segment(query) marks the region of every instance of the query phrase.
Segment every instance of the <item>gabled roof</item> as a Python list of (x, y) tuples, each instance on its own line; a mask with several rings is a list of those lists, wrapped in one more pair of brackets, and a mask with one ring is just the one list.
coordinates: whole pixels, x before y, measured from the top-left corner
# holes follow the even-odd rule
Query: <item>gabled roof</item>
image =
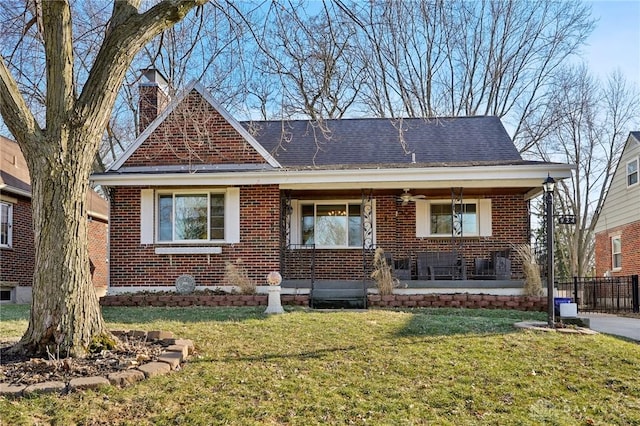
[(107, 171), (114, 170), (118, 170), (129, 158), (172, 113), (186, 98), (193, 90), (197, 91), (227, 122), (243, 137), (245, 141), (259, 153), (271, 167), (280, 167), (279, 163), (269, 154), (238, 121), (229, 114), (224, 107), (214, 100), (208, 90), (199, 82), (193, 81), (177, 96), (168, 105), (149, 125), (127, 149), (119, 159), (106, 169)]
[(283, 166), (296, 167), (377, 166), (411, 167), (417, 165), (446, 165), (511, 164), (522, 163), (522, 158), (499, 119), (492, 116), (463, 117), (424, 119), (337, 119), (325, 120), (319, 123), (306, 120), (284, 121), (247, 122), (243, 124), (261, 145), (265, 147)]
[[(24, 197), (31, 198), (32, 192), (29, 173), (26, 161), (18, 144), (13, 140), (0, 136), (0, 192), (13, 194)], [(109, 209), (107, 201), (101, 197), (94, 191), (89, 189), (87, 193), (87, 211), (90, 216), (104, 220), (108, 220)]]
[[(478, 188), (519, 188), (528, 199), (540, 193), (542, 182), (549, 174), (558, 180), (570, 177), (575, 165), (529, 161), (524, 161), (498, 118), (489, 116), (422, 119), (340, 119), (315, 122), (306, 120), (237, 122), (216, 102), (202, 85), (193, 83), (158, 116), (116, 163), (104, 173), (91, 175), (95, 183), (107, 186), (131, 186), (150, 185), (157, 186), (266, 185), (278, 184), (281, 189), (320, 189), (327, 190), (363, 188), (373, 189), (471, 187)], [(137, 156), (136, 150), (141, 149), (140, 158), (151, 158), (153, 144), (142, 144), (159, 136), (153, 133), (168, 117), (181, 101), (185, 101), (194, 89), (255, 149), (267, 162), (217, 163), (214, 156), (209, 162), (169, 161), (158, 161), (161, 155), (156, 155), (153, 162), (126, 161)]]
[(17, 143), (0, 135), (0, 190), (30, 197), (31, 193), (31, 188), (28, 168), (24, 157)]
[(594, 230), (596, 234), (636, 221), (640, 219), (640, 211), (637, 207), (640, 202), (640, 185), (636, 184), (631, 186), (627, 186), (627, 164), (640, 156), (640, 131), (631, 131), (626, 141), (617, 163), (603, 202)]

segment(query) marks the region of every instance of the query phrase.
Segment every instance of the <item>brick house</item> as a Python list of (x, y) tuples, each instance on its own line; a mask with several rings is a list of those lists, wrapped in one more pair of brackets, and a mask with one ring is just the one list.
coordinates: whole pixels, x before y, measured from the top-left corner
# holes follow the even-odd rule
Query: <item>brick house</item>
[(481, 292), (497, 286), (496, 282), (478, 279), (478, 260), (490, 261), (492, 254), (501, 251), (509, 258), (509, 277), (501, 277), (522, 287), (522, 266), (509, 247), (529, 241), (529, 200), (542, 192), (542, 183), (549, 174), (557, 180), (571, 176), (571, 165), (524, 161), (497, 117), (472, 117), (425, 119), (363, 119), (238, 122), (198, 83), (192, 83), (170, 103), (162, 90), (167, 82), (153, 70), (140, 88), (141, 133), (137, 139), (105, 173), (92, 175), (93, 182), (110, 188), (110, 295), (130, 291), (173, 289), (177, 278), (186, 273), (194, 278), (197, 289), (224, 285), (224, 262), (241, 259), (252, 279), (264, 284), (268, 271), (280, 270), (284, 278), (283, 286), (302, 291), (321, 281), (332, 281), (338, 287), (349, 281), (363, 282), (369, 277), (374, 247), (380, 247), (393, 259), (404, 287), (433, 287), (439, 280), (425, 279), (419, 270), (421, 253), (455, 253), (460, 281), (449, 280), (445, 287)]
[(595, 228), (595, 263), (597, 276), (627, 276), (640, 274), (640, 132), (630, 132), (613, 177)]
[[(0, 293), (2, 303), (31, 303), (31, 291), (34, 269), (34, 236), (31, 211), (31, 191), (30, 178), (25, 159), (16, 141), (0, 136)], [(105, 293), (108, 283), (108, 260), (107, 256), (108, 226), (108, 203), (93, 190), (87, 194), (89, 221), (89, 251), (92, 268), (93, 283), (99, 295)]]

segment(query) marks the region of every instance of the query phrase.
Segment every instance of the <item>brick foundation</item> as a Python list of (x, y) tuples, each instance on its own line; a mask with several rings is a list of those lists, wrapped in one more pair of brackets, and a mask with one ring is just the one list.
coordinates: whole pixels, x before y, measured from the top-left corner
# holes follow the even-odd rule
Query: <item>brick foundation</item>
[[(513, 296), (479, 295), (460, 293), (456, 294), (395, 295), (381, 296), (377, 294), (369, 294), (368, 299), (368, 305), (372, 307), (444, 307), (506, 309), (525, 311), (538, 311), (545, 312), (547, 308), (547, 297)], [(268, 295), (240, 295), (236, 294), (220, 295), (150, 295), (129, 294), (106, 296), (100, 299), (100, 305), (105, 306), (146, 306), (169, 307), (205, 306), (266, 306), (268, 301)], [(309, 306), (309, 295), (281, 295), (281, 304), (286, 305)]]

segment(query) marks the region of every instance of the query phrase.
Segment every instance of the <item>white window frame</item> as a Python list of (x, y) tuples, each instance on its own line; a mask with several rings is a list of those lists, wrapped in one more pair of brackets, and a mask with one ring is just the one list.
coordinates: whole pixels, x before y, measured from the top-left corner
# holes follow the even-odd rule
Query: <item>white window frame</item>
[[(625, 171), (626, 181), (626, 187), (632, 187), (638, 185), (640, 182), (640, 158), (637, 157), (627, 162)], [(629, 166), (635, 163), (635, 170), (630, 173), (629, 170)], [(632, 175), (635, 175), (635, 183), (629, 183)]]
[[(140, 244), (170, 245), (177, 244), (197, 245), (218, 244), (232, 244), (240, 242), (240, 189), (235, 187), (221, 188), (206, 188), (194, 189), (145, 189), (141, 190), (140, 219)], [(159, 240), (159, 196), (169, 194), (174, 195), (205, 194), (224, 194), (224, 239), (175, 240)], [(208, 218), (207, 232), (210, 232), (209, 223), (210, 217)], [(206, 208), (210, 209), (210, 202)]]
[[(358, 205), (362, 207), (362, 200), (358, 199), (322, 199), (318, 200), (292, 200), (291, 204), (292, 210), (290, 239), (293, 245), (303, 245), (302, 236), (302, 210), (303, 206), (314, 205), (314, 219), (315, 217), (315, 207), (318, 205), (326, 205), (337, 204), (344, 205), (348, 208), (349, 205)], [(334, 246), (326, 246), (315, 244), (315, 248), (327, 250), (362, 249), (362, 244), (355, 246), (342, 245)], [(372, 208), (373, 246), (375, 246), (375, 200), (372, 200)], [(347, 221), (347, 229), (348, 227), (348, 219)], [(361, 215), (362, 218), (362, 210)]]
[(7, 248), (12, 248), (12, 240), (13, 218), (13, 204), (6, 202), (0, 202), (0, 206), (7, 209), (7, 242), (0, 242), (0, 247)]
[[(416, 237), (421, 238), (452, 238), (451, 233), (447, 234), (435, 234), (431, 232), (431, 205), (451, 205), (451, 199), (434, 199), (432, 200), (415, 200), (416, 212)], [(492, 235), (492, 214), (491, 199), (464, 199), (463, 204), (476, 204), (476, 230), (470, 231), (467, 229), (463, 229), (462, 237), (483, 237)]]
[[(620, 271), (622, 268), (622, 246), (621, 235), (611, 236), (611, 259), (612, 271)], [(619, 251), (615, 251), (615, 245), (614, 241), (618, 241)], [(619, 264), (617, 265), (616, 259), (616, 255), (619, 256)]]

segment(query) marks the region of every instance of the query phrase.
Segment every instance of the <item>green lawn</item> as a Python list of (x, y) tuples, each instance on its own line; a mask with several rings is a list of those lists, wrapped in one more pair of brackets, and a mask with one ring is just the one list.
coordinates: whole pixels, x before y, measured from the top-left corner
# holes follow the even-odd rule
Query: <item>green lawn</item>
[[(491, 424), (502, 425), (640, 425), (640, 348), (637, 344), (603, 335), (592, 336), (518, 331), (511, 324), (522, 319), (545, 319), (544, 314), (512, 311), (451, 309), (371, 310), (360, 312), (317, 312), (298, 309), (284, 315), (264, 316), (260, 308), (104, 308), (104, 317), (114, 329), (163, 329), (194, 341), (198, 352), (179, 372), (145, 381), (125, 389), (111, 388), (62, 396), (41, 396), (18, 400), (0, 399), (0, 424), (56, 424), (207, 425), (211, 424), (260, 425), (366, 424), (383, 425), (407, 425), (416, 424), (459, 425)], [(18, 334), (27, 328), (27, 308), (3, 305), (0, 310), (0, 338)]]

